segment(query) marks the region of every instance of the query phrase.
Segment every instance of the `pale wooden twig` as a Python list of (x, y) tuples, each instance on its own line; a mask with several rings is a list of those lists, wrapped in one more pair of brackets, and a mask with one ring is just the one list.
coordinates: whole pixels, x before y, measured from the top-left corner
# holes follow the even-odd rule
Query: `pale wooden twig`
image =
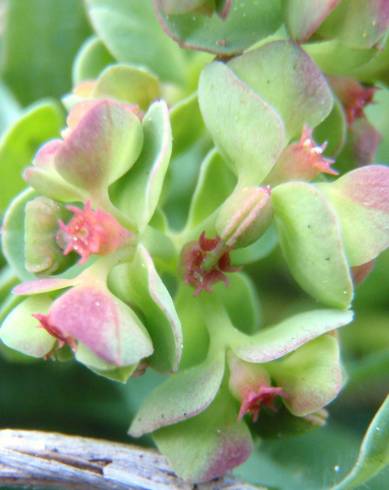
[(197, 485), (188, 484), (176, 476), (164, 457), (153, 450), (117, 443), (55, 433), (6, 429), (0, 431), (0, 489), (4, 486), (90, 490), (191, 490), (195, 488), (199, 490), (253, 490), (259, 488), (254, 486), (240, 482), (228, 477), (207, 484)]

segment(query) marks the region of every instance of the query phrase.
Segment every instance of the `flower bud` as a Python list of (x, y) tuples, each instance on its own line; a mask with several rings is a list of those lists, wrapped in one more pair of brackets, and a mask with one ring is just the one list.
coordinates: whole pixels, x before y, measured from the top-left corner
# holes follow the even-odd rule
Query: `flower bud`
[(230, 354), (228, 360), (230, 372), (229, 387), (233, 396), (241, 402), (238, 418), (240, 421), (247, 412), (252, 416), (254, 423), (258, 419), (262, 406), (265, 406), (273, 411), (277, 411), (274, 404), (276, 397), (285, 397), (287, 396), (281, 387), (277, 387), (271, 386), (270, 376), (263, 366), (242, 361), (231, 353)]
[(312, 128), (304, 127), (300, 140), (287, 146), (281, 154), (275, 165), (265, 180), (266, 183), (274, 186), (284, 182), (294, 180), (311, 181), (321, 173), (326, 173), (332, 175), (339, 174), (331, 166), (335, 161), (325, 158), (323, 154), (327, 144), (317, 145), (312, 137)]
[(218, 214), (215, 225), (217, 232), (227, 248), (236, 248), (245, 247), (256, 241), (263, 233), (270, 223), (272, 215), (271, 202), (270, 196), (271, 192), (270, 187), (244, 187), (233, 193), (224, 204)]

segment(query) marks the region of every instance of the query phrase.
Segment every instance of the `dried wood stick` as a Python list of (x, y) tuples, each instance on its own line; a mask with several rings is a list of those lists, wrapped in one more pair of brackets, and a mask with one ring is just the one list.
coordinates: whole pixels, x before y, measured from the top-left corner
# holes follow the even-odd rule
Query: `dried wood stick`
[(102, 440), (46, 432), (4, 429), (0, 431), (0, 487), (21, 487), (82, 490), (170, 490), (258, 490), (258, 487), (238, 481), (231, 477), (226, 477), (206, 484), (194, 485), (185, 482), (176, 476), (164, 457), (154, 450)]

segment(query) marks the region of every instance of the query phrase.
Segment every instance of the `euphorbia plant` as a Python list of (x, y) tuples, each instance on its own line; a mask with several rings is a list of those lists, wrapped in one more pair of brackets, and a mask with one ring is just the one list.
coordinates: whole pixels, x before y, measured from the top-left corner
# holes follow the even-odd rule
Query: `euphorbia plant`
[[(146, 399), (130, 425), (131, 436), (150, 434), (180, 476), (195, 483), (215, 479), (248, 459), (255, 439), (265, 432), (309, 430), (326, 424), (326, 406), (337, 397), (347, 379), (341, 358), (338, 329), (352, 322), (353, 284), (368, 275), (374, 261), (389, 245), (389, 167), (372, 163), (378, 139), (363, 110), (375, 97), (377, 85), (387, 83), (387, 30), (389, 23), (389, 2), (365, 1), (267, 2), (154, 0), (154, 12), (149, 1), (128, 0), (119, 5), (109, 0), (87, 0), (86, 5), (97, 36), (82, 47), (75, 64), (75, 88), (62, 99), (69, 114), (60, 138), (45, 142), (22, 174), (28, 187), (13, 199), (5, 213), (2, 234), (4, 256), (20, 281), (5, 304), (0, 337), (7, 346), (31, 357), (59, 360), (75, 359), (100, 375), (124, 383), (152, 368), (168, 376)], [(288, 316), (273, 326), (258, 325), (258, 290), (249, 273), (279, 244), (288, 270), (300, 287), (318, 303), (314, 308)]]

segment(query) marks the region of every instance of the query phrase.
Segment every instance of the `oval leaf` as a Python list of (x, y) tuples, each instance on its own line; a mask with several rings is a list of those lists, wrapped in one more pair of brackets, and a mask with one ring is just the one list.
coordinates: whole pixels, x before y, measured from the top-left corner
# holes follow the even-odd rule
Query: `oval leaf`
[(333, 183), (318, 185), (335, 207), (341, 222), (346, 250), (349, 261), (352, 266), (360, 265), (370, 261), (375, 258), (389, 246), (389, 167), (381, 165), (368, 165), (345, 174)]
[(234, 171), (244, 183), (259, 184), (269, 172), (286, 143), (283, 124), (277, 112), (235, 75), (224, 63), (214, 62), (206, 67), (201, 76), (199, 88), (199, 102), (205, 123), (221, 153), (227, 157)]
[(332, 93), (324, 76), (307, 54), (297, 45), (288, 41), (275, 41), (264, 45), (259, 48), (248, 52), (232, 60), (228, 64), (238, 77), (242, 80), (266, 101), (272, 105), (278, 112), (282, 116), (289, 138), (300, 135), (304, 124), (312, 128), (316, 127), (319, 123), (325, 119), (332, 109), (333, 101)]
[(319, 301), (331, 306), (342, 308), (347, 308), (352, 300), (353, 290), (352, 282), (345, 254), (340, 227), (337, 216), (323, 194), (312, 185), (302, 182), (290, 182), (276, 187), (272, 193), (273, 208), (281, 246), (289, 268), (293, 276), (302, 288)]

